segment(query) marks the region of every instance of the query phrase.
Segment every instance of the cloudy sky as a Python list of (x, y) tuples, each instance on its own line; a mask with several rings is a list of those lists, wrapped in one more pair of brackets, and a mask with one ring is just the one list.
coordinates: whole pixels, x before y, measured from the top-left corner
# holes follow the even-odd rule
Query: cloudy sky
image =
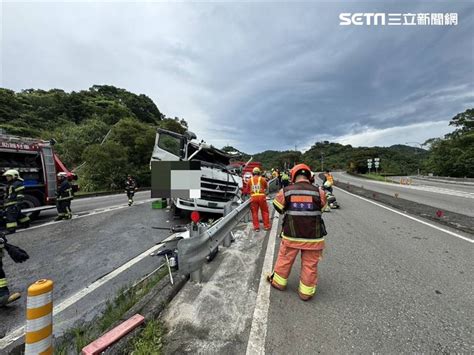
[[(110, 84), (150, 96), (166, 116), (185, 118), (199, 137), (220, 147), (229, 144), (251, 153), (269, 149), (307, 149), (316, 141), (327, 140), (356, 145), (389, 145), (408, 142), (422, 142), (431, 137), (441, 136), (451, 130), (448, 124), (450, 118), (474, 104), (474, 4), (470, 2), (442, 1), (411, 1), (282, 2), (145, 2), (127, 3), (118, 1), (46, 2), (3, 1), (0, 86), (18, 91), (27, 88), (61, 88), (67, 91), (86, 89), (95, 84)], [(431, 13), (458, 13), (458, 26), (339, 26), (340, 12)]]

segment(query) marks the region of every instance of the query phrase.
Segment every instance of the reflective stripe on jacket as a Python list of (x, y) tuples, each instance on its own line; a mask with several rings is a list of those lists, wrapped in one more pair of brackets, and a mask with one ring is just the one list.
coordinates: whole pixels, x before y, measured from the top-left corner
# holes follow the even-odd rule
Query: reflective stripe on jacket
[(255, 196), (264, 196), (266, 195), (267, 183), (265, 179), (263, 177), (259, 176), (253, 176), (250, 180), (250, 193), (252, 197)]
[(289, 241), (307, 243), (318, 243), (324, 241), (321, 231), (321, 209), (326, 204), (325, 195), (319, 188), (314, 186), (308, 181), (300, 181), (279, 191), (273, 202), (275, 209), (280, 213), (285, 213), (281, 237)]
[(16, 179), (14, 180), (13, 180), (7, 185), (5, 201), (4, 202), (4, 207), (7, 207), (15, 205), (18, 203), (18, 200), (23, 198), (22, 192), (23, 192), (25, 188), (22, 181)]
[(63, 180), (57, 192), (57, 199), (58, 201), (71, 200), (73, 199), (73, 193), (72, 188), (70, 184), (67, 180)]

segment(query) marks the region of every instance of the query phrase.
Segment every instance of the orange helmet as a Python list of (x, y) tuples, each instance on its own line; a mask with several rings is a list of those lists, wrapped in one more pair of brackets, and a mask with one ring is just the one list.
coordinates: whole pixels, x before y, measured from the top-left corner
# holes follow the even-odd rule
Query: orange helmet
[(298, 172), (305, 174), (308, 178), (309, 180), (311, 177), (311, 169), (308, 165), (304, 164), (297, 164), (292, 168), (290, 172), (291, 178), (291, 182), (295, 183), (296, 176)]

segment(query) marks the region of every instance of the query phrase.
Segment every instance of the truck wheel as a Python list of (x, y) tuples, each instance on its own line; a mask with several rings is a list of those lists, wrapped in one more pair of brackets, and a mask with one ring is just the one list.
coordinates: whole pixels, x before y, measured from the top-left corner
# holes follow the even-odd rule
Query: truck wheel
[[(27, 209), (31, 208), (38, 207), (42, 204), (40, 202), (35, 196), (29, 195), (24, 195), (24, 197), (21, 206), (22, 209)], [(35, 219), (39, 216), (40, 212), (41, 211), (34, 211), (36, 212), (26, 213), (30, 218), (31, 219)]]

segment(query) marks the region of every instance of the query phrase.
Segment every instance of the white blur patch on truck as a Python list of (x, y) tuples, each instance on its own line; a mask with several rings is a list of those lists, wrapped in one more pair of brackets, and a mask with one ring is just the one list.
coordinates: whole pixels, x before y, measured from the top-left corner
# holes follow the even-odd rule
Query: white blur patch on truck
[(151, 161), (184, 161), (197, 160), (201, 162), (201, 198), (186, 199), (178, 198), (172, 199), (172, 206), (175, 214), (179, 214), (183, 211), (195, 211), (222, 214), (226, 203), (239, 200), (241, 195), (242, 181), (241, 177), (229, 168), (232, 156), (202, 141), (199, 143), (191, 141), (197, 137), (194, 133), (188, 131), (182, 134), (158, 128), (157, 130), (154, 148), (152, 154)]

